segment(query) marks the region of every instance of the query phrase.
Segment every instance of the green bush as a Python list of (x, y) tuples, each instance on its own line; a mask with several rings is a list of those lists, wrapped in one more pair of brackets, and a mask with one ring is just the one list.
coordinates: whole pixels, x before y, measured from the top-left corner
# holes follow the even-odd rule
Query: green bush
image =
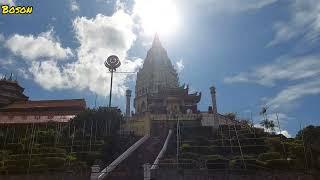
[(185, 144), (187, 143), (183, 144), (182, 143), (181, 147), (180, 147), (182, 152), (189, 152), (190, 150), (190, 146), (191, 148), (190, 144)]
[(32, 165), (30, 169), (31, 172), (34, 173), (42, 173), (47, 171), (48, 169), (48, 165), (44, 164), (39, 164), (35, 165)]
[(6, 149), (12, 152), (13, 153), (19, 153), (23, 152), (24, 147), (23, 144), (19, 143), (8, 143), (10, 144), (6, 144), (5, 149)]
[[(20, 160), (8, 160), (4, 161), (5, 166), (10, 166), (21, 167), (25, 167), (25, 168), (29, 167), (29, 160), (27, 159), (22, 159)], [(33, 163), (32, 159), (30, 163), (32, 164)]]
[(91, 151), (93, 152), (78, 152), (76, 153), (76, 157), (81, 160), (86, 162), (88, 164), (93, 164), (93, 162), (97, 159), (101, 159), (102, 157), (101, 153), (99, 152)]
[(269, 152), (267, 153), (263, 153), (258, 156), (258, 159), (262, 161), (264, 161), (276, 159), (280, 159), (281, 157), (280, 153), (278, 152)]
[(274, 159), (272, 160), (267, 160), (266, 162), (266, 166), (272, 169), (275, 169), (286, 170), (290, 168), (290, 161), (289, 161), (285, 159)]
[(240, 156), (242, 155), (237, 155), (239, 156), (232, 156), (234, 157), (232, 159), (236, 160), (240, 160), (245, 159), (246, 160), (255, 159), (255, 157), (254, 156), (246, 155)]
[(66, 151), (66, 150), (61, 148), (47, 147), (41, 147), (40, 149), (39, 147), (39, 152), (42, 153), (64, 153), (65, 155)]
[(296, 159), (294, 158), (300, 159), (304, 159), (305, 155), (304, 157), (304, 149), (302, 145), (296, 144), (292, 144), (289, 148), (289, 153), (290, 157)]
[(49, 168), (59, 168), (64, 166), (66, 160), (65, 158), (55, 157), (47, 157), (42, 159), (42, 164), (44, 164), (48, 165)]
[(0, 159), (1, 161), (4, 160), (8, 159), (9, 155), (10, 152), (5, 150), (1, 150), (3, 151), (0, 151)]
[(181, 154), (180, 157), (185, 159), (189, 159), (198, 160), (200, 156), (198, 155), (200, 154), (189, 152), (185, 152)]
[(220, 155), (207, 155), (205, 156), (201, 156), (201, 159), (204, 160), (227, 160), (227, 159)]

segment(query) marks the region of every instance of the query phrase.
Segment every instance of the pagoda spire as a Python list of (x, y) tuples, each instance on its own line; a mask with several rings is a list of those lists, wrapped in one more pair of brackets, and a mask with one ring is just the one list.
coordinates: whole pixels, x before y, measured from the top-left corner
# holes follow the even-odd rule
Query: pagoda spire
[(159, 39), (158, 33), (156, 33), (153, 40), (152, 47), (162, 47), (161, 43)]

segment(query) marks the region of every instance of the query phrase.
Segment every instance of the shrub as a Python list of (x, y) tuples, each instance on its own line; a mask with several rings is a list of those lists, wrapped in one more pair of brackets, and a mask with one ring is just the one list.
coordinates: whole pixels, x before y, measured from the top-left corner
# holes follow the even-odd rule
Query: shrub
[(289, 153), (292, 158), (303, 159), (304, 159), (304, 149), (302, 145), (296, 144), (292, 144), (289, 148)]
[(290, 168), (290, 162), (288, 160), (284, 159), (274, 159), (272, 160), (267, 160), (266, 163), (267, 167), (274, 169), (278, 169), (285, 170)]
[(233, 156), (233, 159), (236, 160), (240, 160), (245, 159), (246, 160), (255, 159), (255, 157), (254, 156), (246, 155), (240, 156), (242, 155), (237, 155), (239, 156)]
[(199, 154), (190, 152), (185, 152), (183, 153), (182, 153), (180, 157), (185, 159), (189, 159), (198, 160), (199, 158)]
[(182, 144), (180, 148), (181, 148), (181, 151), (185, 152), (189, 152), (190, 150), (190, 146), (191, 148), (190, 144), (185, 144), (187, 143), (183, 144)]
[(204, 160), (227, 160), (227, 159), (220, 155), (205, 155), (207, 156), (202, 156), (201, 159)]
[(32, 165), (30, 169), (31, 172), (34, 173), (39, 173), (46, 172), (48, 169), (48, 165), (44, 164), (40, 164), (36, 165)]
[(40, 149), (39, 147), (39, 152), (42, 153), (64, 153), (65, 155), (66, 151), (66, 150), (61, 148), (49, 147), (41, 147)]
[(66, 158), (54, 157), (47, 157), (42, 159), (42, 163), (48, 165), (49, 168), (59, 168), (64, 166), (66, 160), (64, 159)]
[(281, 157), (280, 153), (278, 152), (271, 152), (267, 153), (263, 153), (258, 156), (258, 159), (262, 161), (277, 159), (280, 159)]
[(92, 151), (93, 152), (78, 152), (77, 154), (77, 158), (81, 160), (86, 162), (88, 164), (93, 164), (93, 162), (97, 159), (101, 159), (102, 157), (101, 153), (100, 152), (96, 152)]
[(19, 143), (10, 143), (6, 145), (5, 148), (6, 149), (12, 152), (13, 153), (19, 153), (23, 152), (23, 148), (24, 148), (23, 144)]
[[(29, 167), (29, 160), (27, 159), (23, 159), (19, 160), (10, 160), (4, 161), (5, 166), (9, 166), (22, 167), (26, 168)], [(34, 161), (31, 160), (31, 165)]]

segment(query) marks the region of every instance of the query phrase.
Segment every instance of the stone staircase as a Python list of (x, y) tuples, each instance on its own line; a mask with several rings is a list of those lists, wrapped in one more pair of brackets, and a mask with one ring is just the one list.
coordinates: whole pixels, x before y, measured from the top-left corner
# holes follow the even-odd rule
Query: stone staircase
[(111, 174), (110, 174), (104, 179), (111, 180), (143, 180), (143, 165), (146, 163), (152, 164), (156, 158), (161, 149), (165, 139), (164, 137), (151, 137), (143, 144), (118, 166), (117, 168), (113, 170)]

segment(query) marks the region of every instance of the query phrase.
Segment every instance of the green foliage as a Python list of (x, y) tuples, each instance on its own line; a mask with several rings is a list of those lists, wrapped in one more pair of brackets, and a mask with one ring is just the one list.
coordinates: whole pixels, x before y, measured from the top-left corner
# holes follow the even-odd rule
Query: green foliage
[(9, 143), (8, 145), (7, 143), (5, 148), (13, 153), (19, 153), (23, 152), (24, 147), (23, 144), (19, 143)]
[(60, 153), (65, 154), (66, 152), (66, 150), (62, 148), (48, 147), (42, 147), (40, 148), (39, 149), (39, 153)]
[(276, 159), (280, 159), (281, 157), (280, 153), (278, 152), (269, 152), (267, 153), (263, 153), (258, 156), (258, 159), (262, 161), (264, 161)]
[(47, 157), (42, 159), (42, 163), (48, 165), (49, 168), (59, 168), (63, 167), (66, 161), (66, 159), (65, 158), (53, 157)]
[(266, 161), (266, 166), (272, 169), (274, 169), (285, 170), (290, 169), (291, 165), (290, 166), (290, 161), (285, 159), (272, 159), (274, 160), (270, 160)]
[(230, 113), (226, 113), (223, 115), (232, 120), (234, 120), (236, 119), (236, 113), (232, 112), (228, 112)]
[(183, 143), (185, 144), (182, 144), (180, 148), (182, 152), (189, 152), (190, 150), (190, 146), (191, 148), (190, 144), (189, 144)]
[(269, 137), (271, 138), (267, 138), (265, 141), (265, 142), (268, 146), (272, 152), (276, 152), (283, 153), (283, 146), (281, 141), (279, 137)]
[(291, 158), (304, 159), (305, 157), (304, 151), (304, 147), (300, 144), (291, 144), (289, 148), (289, 154)]
[(200, 156), (199, 154), (190, 152), (185, 152), (181, 154), (180, 157), (185, 159), (189, 159), (198, 160)]
[(233, 156), (232, 160), (233, 159), (236, 160), (241, 159), (239, 160), (246, 159), (255, 159), (255, 157), (253, 156), (248, 155), (244, 154), (243, 156), (239, 155), (237, 156)]
[(273, 121), (268, 119), (265, 119), (261, 121), (260, 124), (262, 126), (268, 130), (274, 131), (276, 126)]
[(103, 108), (101, 107), (97, 109), (88, 109), (82, 112), (75, 117), (71, 122), (71, 126), (75, 126), (75, 129), (77, 129), (76, 136), (81, 136), (84, 134), (83, 133), (88, 135), (91, 136), (91, 126), (92, 128), (92, 132), (95, 132), (98, 137), (108, 136), (116, 134), (119, 129), (120, 125), (120, 122), (123, 121), (123, 117), (121, 113), (118, 109), (110, 108)]
[(201, 159), (206, 160), (227, 160), (227, 159), (220, 155), (204, 155), (206, 156), (201, 156)]

